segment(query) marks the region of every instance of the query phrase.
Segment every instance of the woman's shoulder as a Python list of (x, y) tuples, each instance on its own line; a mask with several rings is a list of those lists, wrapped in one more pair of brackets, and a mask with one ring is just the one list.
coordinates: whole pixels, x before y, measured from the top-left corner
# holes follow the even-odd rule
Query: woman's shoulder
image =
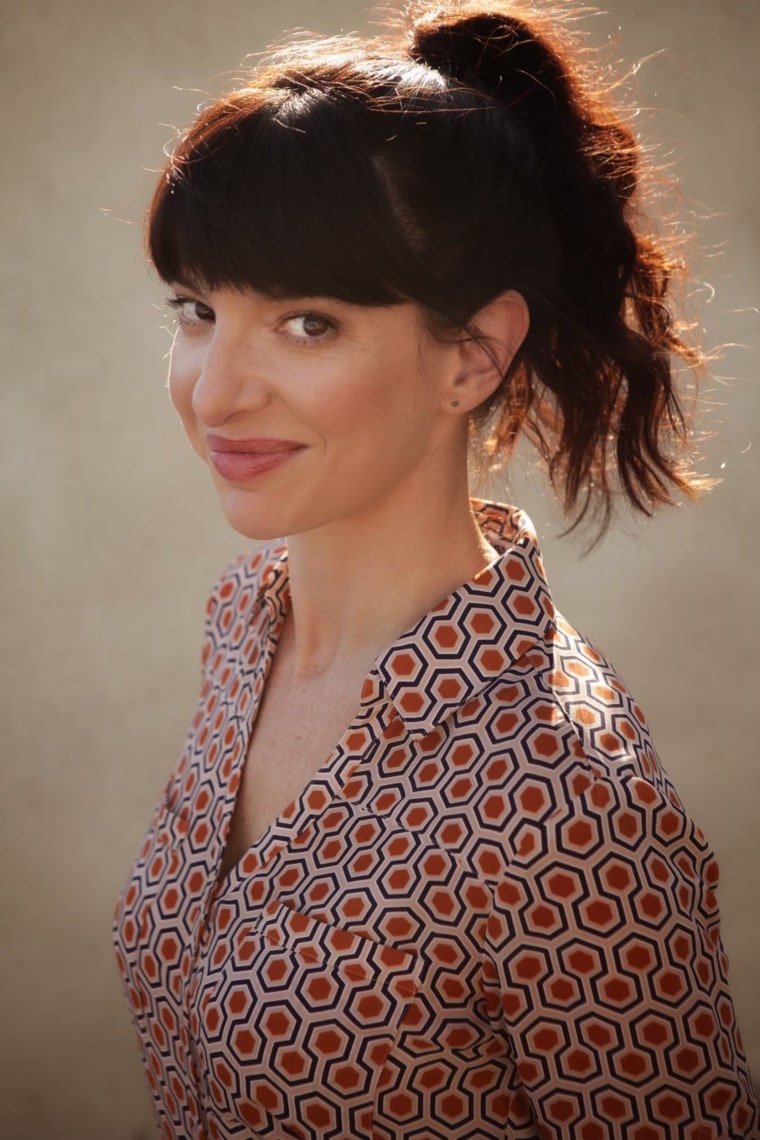
[(641, 707), (610, 661), (566, 620), (561, 613), (556, 613), (548, 641), (547, 667), (543, 675), (543, 681), (555, 706), (573, 727), (581, 741), (586, 755), (610, 763), (636, 759), (647, 776), (653, 776), (656, 761), (646, 718)]
[(657, 755), (643, 709), (610, 661), (556, 610), (542, 634), (483, 691), (477, 714), (484, 761), (508, 749), (515, 759), (514, 776), (517, 781), (537, 779), (564, 789), (563, 795), (585, 787), (589, 779), (620, 785), (637, 778), (650, 785), (658, 800), (673, 801), (673, 789)]
[(523, 711), (524, 734), (532, 759), (547, 762), (548, 766), (577, 773), (580, 766), (595, 779), (611, 779), (616, 783), (642, 777), (661, 798), (674, 799), (673, 789), (656, 751), (644, 711), (636, 698), (609, 659), (556, 610), (545, 636), (512, 672), (516, 684), (514, 698)]
[[(483, 693), (477, 715), (477, 786), (481, 787), (474, 814), (485, 826), (477, 833), (480, 843), (488, 839), (486, 824), (498, 824), (498, 847), (505, 860), (503, 873), (532, 880), (552, 872), (559, 863), (580, 860), (587, 873), (592, 863), (611, 864), (621, 859), (629, 869), (652, 857), (698, 869), (711, 884), (716, 877), (710, 845), (687, 812), (657, 754), (644, 713), (611, 663), (558, 613), (546, 634)], [(452, 747), (460, 747), (463, 734), (474, 726), (462, 724)]]

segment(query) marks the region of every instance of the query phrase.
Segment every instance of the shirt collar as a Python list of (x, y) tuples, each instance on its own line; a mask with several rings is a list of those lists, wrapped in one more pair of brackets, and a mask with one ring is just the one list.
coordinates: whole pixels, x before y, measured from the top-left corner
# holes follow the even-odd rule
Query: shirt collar
[[(473, 699), (543, 638), (554, 617), (554, 608), (545, 576), (534, 528), (527, 514), (515, 508), (488, 501), (473, 500), (476, 518), (486, 539), (500, 553), (497, 560), (443, 600), (378, 658), (363, 687), (361, 705), (370, 706), (386, 695), (412, 736), (427, 735), (456, 709)], [(258, 597), (266, 603), (271, 631), (279, 630), (290, 605), (286, 545), (271, 549), (269, 566), (262, 579)]]
[(261, 578), (257, 599), (258, 605), (254, 607), (254, 614), (263, 604), (266, 608), (270, 632), (277, 639), (290, 607), (290, 596), (287, 545), (282, 542), (269, 549), (269, 563)]

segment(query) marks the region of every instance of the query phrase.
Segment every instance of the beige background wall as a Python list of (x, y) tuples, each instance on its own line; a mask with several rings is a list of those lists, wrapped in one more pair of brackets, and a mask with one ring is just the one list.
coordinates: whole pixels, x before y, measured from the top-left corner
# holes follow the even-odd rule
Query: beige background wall
[[(164, 142), (203, 97), (192, 88), (215, 90), (246, 52), (260, 49), (287, 24), (326, 30), (362, 27), (362, 7), (346, 0), (268, 4), (247, 0), (4, 0), (0, 6), (2, 175), (0, 458), (2, 477), (2, 738), (0, 968), (0, 1132), (17, 1140), (134, 1140), (151, 1135), (150, 1113), (109, 947), (111, 911), (156, 797), (180, 746), (195, 698), (202, 607), (207, 587), (241, 541), (221, 523), (203, 471), (181, 438), (163, 388), (168, 336), (162, 329), (161, 296), (140, 259), (140, 219)], [(510, 495), (532, 508), (544, 538), (550, 573), (561, 607), (610, 654), (648, 712), (662, 756), (688, 805), (714, 843), (723, 868), (722, 905), (736, 1001), (756, 1077), (760, 1076), (760, 985), (758, 669), (760, 402), (757, 380), (758, 229), (757, 74), (760, 10), (753, 0), (610, 0), (611, 13), (588, 23), (596, 40), (618, 34), (627, 61), (662, 51), (639, 74), (642, 99), (656, 110), (647, 127), (677, 150), (687, 194), (698, 213), (725, 215), (705, 225), (703, 241), (726, 244), (724, 256), (704, 261), (718, 294), (703, 314), (709, 339), (750, 345), (728, 350), (719, 370), (733, 381), (710, 385), (719, 435), (706, 446), (707, 467), (725, 480), (704, 504), (645, 526), (622, 523), (592, 555), (582, 560), (579, 544), (554, 540), (558, 527), (547, 498), (524, 468), (513, 473)]]

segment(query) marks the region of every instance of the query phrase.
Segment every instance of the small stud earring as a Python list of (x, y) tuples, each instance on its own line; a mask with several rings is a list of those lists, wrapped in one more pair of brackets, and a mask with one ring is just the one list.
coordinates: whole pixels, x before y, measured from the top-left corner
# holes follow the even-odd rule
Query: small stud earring
[(451, 403), (451, 407), (455, 408), (459, 406), (460, 402), (459, 400), (452, 400)]

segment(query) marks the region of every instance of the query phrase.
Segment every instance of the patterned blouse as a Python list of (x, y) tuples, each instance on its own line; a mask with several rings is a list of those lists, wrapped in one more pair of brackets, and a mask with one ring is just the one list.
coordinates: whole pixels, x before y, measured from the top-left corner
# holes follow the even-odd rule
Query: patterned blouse
[(654, 751), (640, 710), (607, 662), (554, 609), (530, 522), (515, 509), (479, 502), (478, 521), (500, 559), (444, 600), (379, 658), (365, 681), (356, 718), (312, 781), (222, 880), (219, 869), (251, 733), (289, 602), (286, 546), (269, 545), (239, 560), (221, 578), (208, 601), (201, 697), (181, 760), (169, 781), (115, 915), (117, 954), (163, 1139), (253, 1138), (312, 1140), (544, 1140), (736, 1140), (759, 1136), (758, 1116), (730, 995), (716, 905), (717, 866), (704, 836), (687, 816)]

